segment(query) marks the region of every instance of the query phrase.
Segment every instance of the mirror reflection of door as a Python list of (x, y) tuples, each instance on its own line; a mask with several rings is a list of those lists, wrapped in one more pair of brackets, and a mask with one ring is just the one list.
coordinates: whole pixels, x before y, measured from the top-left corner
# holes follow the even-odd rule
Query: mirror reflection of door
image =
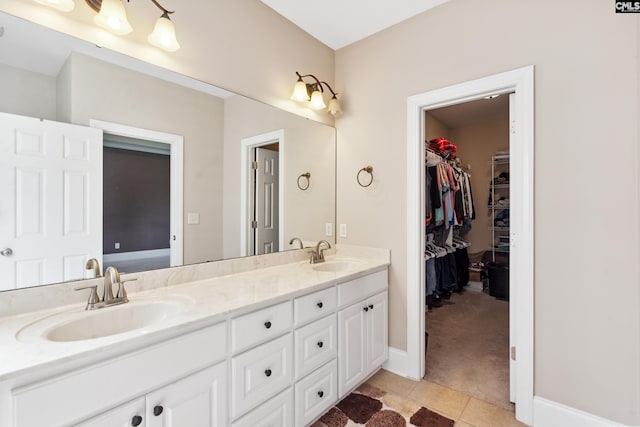
[(278, 185), (279, 175), (279, 162), (278, 143), (252, 148), (252, 157), (251, 204), (252, 218), (251, 222), (252, 250), (252, 255), (256, 255), (277, 252), (279, 248), (279, 213), (278, 209), (279, 203)]
[(104, 201), (103, 206), (104, 238), (103, 249), (105, 265), (116, 266), (120, 271), (133, 272), (170, 267), (170, 146), (166, 144), (104, 133)]
[(22, 116), (0, 113), (0, 179), (3, 184), (0, 188), (0, 267), (0, 290), (16, 289), (37, 285), (85, 278), (85, 262), (90, 258), (102, 259), (102, 219), (100, 206), (102, 198), (102, 132), (96, 129)]

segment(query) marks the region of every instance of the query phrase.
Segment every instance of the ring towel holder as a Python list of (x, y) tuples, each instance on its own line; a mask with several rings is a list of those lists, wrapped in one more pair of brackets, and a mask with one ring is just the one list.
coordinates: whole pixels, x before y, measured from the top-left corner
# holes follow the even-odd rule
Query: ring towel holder
[(300, 190), (304, 191), (308, 189), (310, 184), (310, 179), (311, 173), (307, 172), (300, 175), (299, 176), (297, 180), (297, 185)]
[[(359, 170), (357, 174), (357, 181), (360, 186), (364, 187), (368, 187), (372, 184), (373, 180), (373, 167), (371, 166), (366, 166)], [(368, 181), (365, 175), (362, 175), (363, 171), (364, 172), (369, 175)]]

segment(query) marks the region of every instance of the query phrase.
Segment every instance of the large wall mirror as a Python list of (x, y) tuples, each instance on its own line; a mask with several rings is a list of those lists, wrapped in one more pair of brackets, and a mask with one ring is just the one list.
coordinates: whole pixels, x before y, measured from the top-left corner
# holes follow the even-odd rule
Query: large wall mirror
[(334, 243), (336, 138), (334, 128), (108, 50), (0, 12), (0, 93), (0, 278), (0, 291), (90, 277), (86, 263), (91, 257), (128, 273), (300, 248), (300, 242), (289, 243), (296, 236), (308, 245), (324, 238)]

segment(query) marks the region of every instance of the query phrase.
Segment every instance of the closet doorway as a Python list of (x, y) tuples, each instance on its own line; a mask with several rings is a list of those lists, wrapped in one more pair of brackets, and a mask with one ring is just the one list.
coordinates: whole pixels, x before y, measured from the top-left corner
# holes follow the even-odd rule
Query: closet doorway
[(531, 425), (533, 413), (533, 195), (533, 67), (529, 66), (409, 97), (407, 104), (407, 288), (407, 349), (406, 356), (399, 352), (390, 357), (390, 369), (405, 373), (408, 378), (421, 379), (425, 373), (425, 274), (424, 259), (425, 237), (425, 200), (422, 194), (425, 182), (424, 147), (424, 115), (425, 111), (481, 99), (490, 95), (514, 93), (513, 113), (516, 120), (509, 123), (511, 136), (510, 151), (511, 220), (510, 225), (510, 321), (512, 338), (510, 353), (513, 363), (516, 419)]
[[(424, 129), (427, 171), (423, 192), (426, 202), (426, 234), (425, 261), (427, 314), (425, 326), (428, 337), (426, 345), (425, 379), (512, 411), (514, 396), (510, 396), (509, 317), (508, 284), (509, 260), (509, 168), (509, 94), (504, 94), (424, 111)], [(449, 151), (439, 149), (444, 141), (449, 141)], [(446, 220), (449, 212), (454, 213), (450, 220)]]

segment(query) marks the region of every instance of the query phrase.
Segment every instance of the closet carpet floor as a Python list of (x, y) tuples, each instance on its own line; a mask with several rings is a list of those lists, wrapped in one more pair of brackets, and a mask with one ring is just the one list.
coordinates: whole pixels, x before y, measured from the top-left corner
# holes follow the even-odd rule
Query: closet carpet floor
[(429, 311), (426, 316), (426, 329), (429, 335), (427, 346), (425, 379), (481, 400), (509, 410), (514, 411), (514, 406), (509, 400), (509, 302), (498, 300), (482, 292), (468, 290), (461, 294), (454, 293), (449, 300), (444, 300), (443, 306)]

